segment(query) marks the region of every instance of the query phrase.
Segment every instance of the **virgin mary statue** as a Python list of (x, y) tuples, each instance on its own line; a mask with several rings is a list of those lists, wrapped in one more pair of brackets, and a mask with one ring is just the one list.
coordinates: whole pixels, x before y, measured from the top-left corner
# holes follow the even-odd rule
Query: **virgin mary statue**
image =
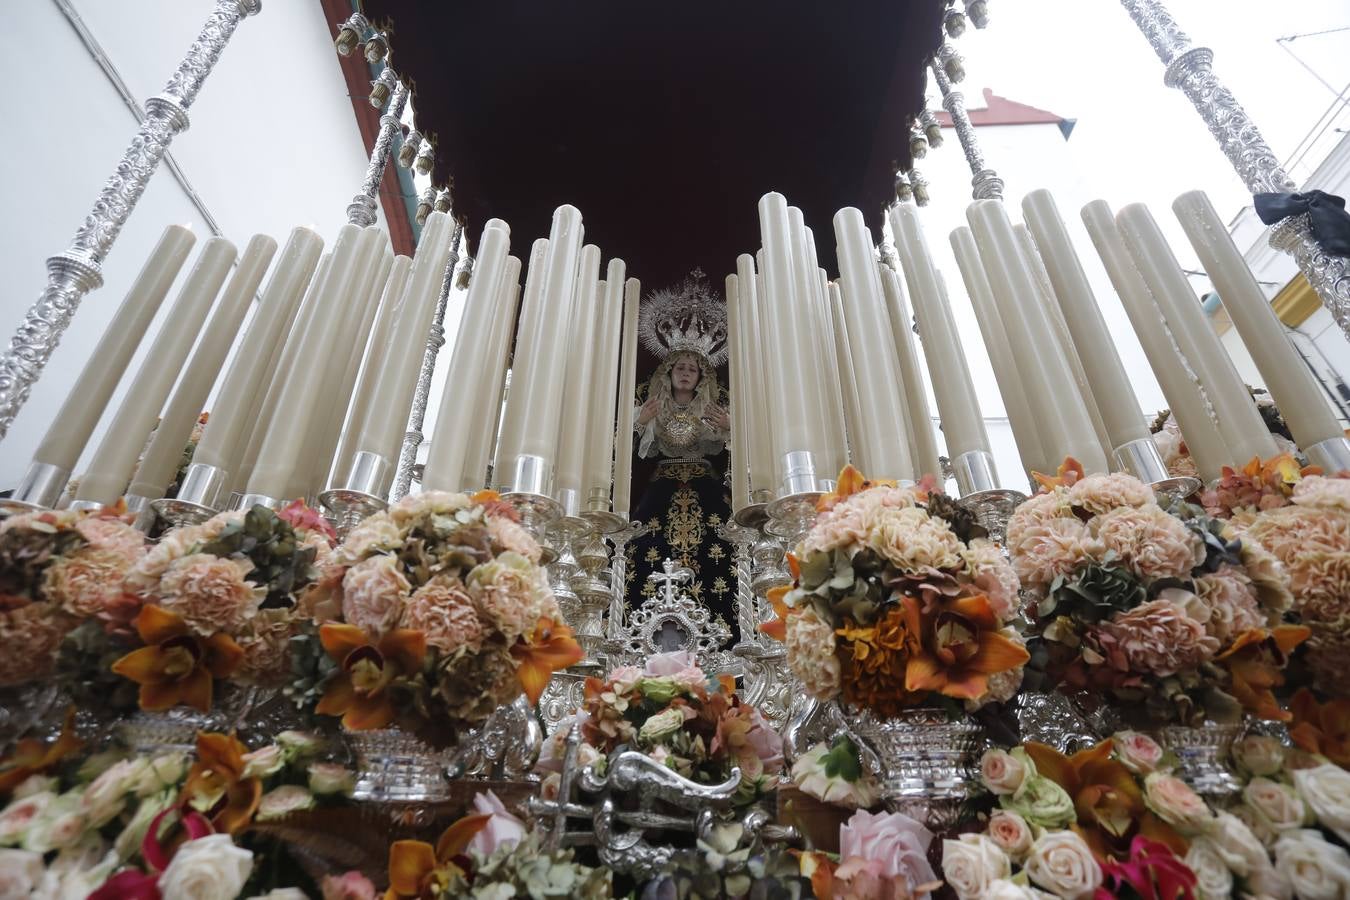
[(736, 625), (733, 547), (718, 536), (717, 529), (730, 516), (730, 498), (725, 482), (729, 421), (725, 395), (719, 387), (715, 368), (727, 359), (726, 306), (709, 288), (701, 272), (695, 272), (678, 286), (653, 293), (640, 306), (639, 331), (643, 344), (660, 362), (647, 384), (639, 387), (635, 417), (635, 452), (640, 459), (655, 460), (656, 466), (637, 503), (632, 519), (647, 524), (648, 532), (628, 545), (627, 593), (630, 610), (639, 607), (656, 592), (655, 583), (647, 577), (669, 558), (693, 573), (681, 589), (725, 623), (734, 636)]

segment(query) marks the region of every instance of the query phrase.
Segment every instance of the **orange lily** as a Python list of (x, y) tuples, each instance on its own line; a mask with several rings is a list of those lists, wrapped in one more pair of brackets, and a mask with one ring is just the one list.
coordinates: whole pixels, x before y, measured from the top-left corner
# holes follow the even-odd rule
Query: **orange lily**
[(816, 851), (804, 851), (790, 850), (798, 859), (800, 876), (809, 879), (814, 897), (832, 898), (834, 890), (834, 871), (838, 866), (827, 854)]
[(868, 479), (856, 468), (850, 464), (845, 466), (840, 473), (834, 491), (823, 494), (818, 499), (816, 505), (817, 512), (826, 512), (848, 497), (874, 486), (882, 485), (895, 487), (896, 483), (893, 479)]
[[(791, 589), (791, 585), (781, 585), (770, 589), (766, 596), (777, 617), (758, 626), (759, 631), (781, 642), (786, 642), (786, 632), (787, 620), (790, 612), (783, 599)], [(788, 553), (788, 558), (795, 565), (792, 555)]]
[(413, 674), (421, 669), (426, 653), (425, 636), (419, 631), (404, 629), (391, 630), (374, 645), (360, 628), (348, 624), (326, 623), (320, 627), (320, 640), (325, 650), (342, 668), (329, 684), (316, 708), (318, 714), (342, 716), (342, 726), (353, 731), (384, 728), (394, 720), (395, 712), (387, 687), (399, 678)]
[(447, 828), (434, 846), (421, 841), (409, 840), (398, 841), (391, 845), (389, 863), (390, 887), (385, 896), (386, 900), (442, 896), (440, 888), (447, 888), (456, 877), (463, 877), (468, 873), (455, 860), (462, 857), (474, 836), (486, 826), (491, 818), (490, 814), (476, 814), (463, 817)]
[(1313, 693), (1308, 688), (1302, 688), (1292, 697), (1290, 705), (1293, 724), (1290, 730), (1290, 735), (1295, 744), (1304, 750), (1324, 756), (1332, 762), (1342, 767), (1350, 767), (1350, 699), (1334, 699), (1319, 705)]
[(1306, 626), (1282, 625), (1272, 629), (1251, 629), (1238, 636), (1230, 647), (1214, 659), (1228, 668), (1231, 679), (1231, 693), (1247, 710), (1264, 719), (1282, 721), (1290, 721), (1290, 713), (1282, 709), (1271, 690), (1285, 683), (1282, 672), (1291, 651), (1310, 636), (1311, 630)]
[(548, 618), (541, 617), (528, 641), (519, 642), (511, 648), (511, 654), (517, 661), (517, 677), (531, 705), (536, 705), (553, 673), (585, 659), (585, 653), (573, 637), (572, 629), (565, 624), (555, 622)]
[(1000, 633), (998, 620), (987, 597), (982, 594), (963, 598), (943, 598), (930, 604), (928, 612), (923, 612), (919, 599), (909, 596), (901, 597), (905, 635), (904, 640), (909, 653), (905, 675), (905, 689), (910, 692), (933, 691), (957, 699), (976, 699), (986, 692), (990, 675), (1012, 669), (1027, 662), (1030, 656), (1023, 645)]
[(1072, 457), (1066, 457), (1064, 461), (1058, 468), (1055, 476), (1047, 476), (1037, 472), (1032, 473), (1034, 479), (1046, 493), (1058, 486), (1069, 487), (1086, 476), (1082, 464)]
[(182, 703), (206, 713), (211, 707), (214, 678), (228, 678), (243, 662), (243, 651), (227, 634), (219, 633), (204, 639), (192, 633), (181, 617), (156, 605), (146, 605), (133, 621), (138, 634), (146, 646), (125, 655), (112, 664), (112, 671), (139, 684), (139, 705), (145, 711), (162, 711)]
[(179, 801), (205, 814), (218, 832), (234, 834), (249, 824), (258, 807), (262, 793), (262, 782), (258, 777), (243, 778), (246, 747), (234, 737), (216, 733), (200, 733), (197, 738), (196, 751), (197, 760), (189, 773)]
[(1028, 741), (1024, 746), (1038, 773), (1055, 782), (1073, 799), (1078, 821), (1072, 828), (1083, 838), (1099, 861), (1127, 858), (1131, 841), (1137, 833), (1164, 844), (1179, 855), (1184, 855), (1188, 844), (1174, 829), (1147, 809), (1140, 789), (1134, 777), (1124, 765), (1112, 757), (1112, 741), (1108, 739), (1068, 758), (1050, 746)]
[(19, 741), (12, 754), (0, 761), (0, 796), (6, 796), (31, 776), (49, 771), (63, 759), (80, 748), (84, 742), (75, 736), (74, 727), (75, 708), (71, 706), (67, 711), (61, 732), (55, 741), (48, 745), (36, 739), (28, 738)]

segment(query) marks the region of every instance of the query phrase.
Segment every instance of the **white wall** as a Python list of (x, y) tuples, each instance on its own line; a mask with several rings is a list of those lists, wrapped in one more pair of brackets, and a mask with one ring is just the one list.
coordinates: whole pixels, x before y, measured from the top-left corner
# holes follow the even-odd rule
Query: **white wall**
[[(171, 152), (224, 234), (241, 249), (253, 233), (266, 232), (283, 244), (292, 226), (309, 224), (331, 242), (345, 218), (345, 207), (362, 181), (367, 159), (320, 4), (311, 0), (265, 0), (261, 13), (242, 22), (190, 111), (191, 128), (174, 141)], [(0, 148), (0, 166), (6, 173), (5, 214), (10, 223), (0, 250), (8, 288), (0, 299), (0, 339), (6, 341), (46, 282), (44, 260), (64, 249), (138, 127), (133, 116), (53, 0), (6, 4), (6, 52), (0, 55), (0, 79), (10, 87), (0, 95), (0, 117), (11, 124)], [(85, 299), (61, 345), (0, 448), (0, 488), (12, 487), (23, 473), (38, 442), (149, 251), (167, 224), (188, 224), (203, 241), (211, 232), (171, 173), (161, 165), (104, 264), (105, 286)], [(215, 0), (72, 0), (73, 5), (139, 102), (161, 91), (213, 7)]]

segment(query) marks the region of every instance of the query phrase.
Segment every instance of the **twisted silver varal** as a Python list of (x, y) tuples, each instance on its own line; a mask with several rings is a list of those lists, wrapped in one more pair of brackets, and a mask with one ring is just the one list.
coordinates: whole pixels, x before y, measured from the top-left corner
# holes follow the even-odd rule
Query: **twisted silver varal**
[(102, 285), (101, 265), (164, 156), (173, 138), (189, 126), (187, 111), (241, 20), (260, 11), (261, 0), (219, 0), (187, 53), (161, 94), (151, 98), (145, 104), (146, 117), (116, 168), (103, 187), (93, 207), (75, 233), (69, 249), (47, 261), (48, 282), (44, 291), (25, 315), (0, 362), (0, 440), (30, 395), (32, 386), (55, 351), (84, 294)]
[[(1159, 0), (1121, 0), (1122, 5), (1166, 66), (1165, 84), (1179, 89), (1188, 97), (1250, 192), (1294, 192), (1297, 187), (1240, 103), (1215, 75), (1212, 68), (1213, 54), (1209, 48), (1196, 47)], [(1350, 337), (1350, 261), (1326, 254), (1311, 237), (1306, 215), (1285, 222), (1271, 232), (1270, 245), (1293, 254), (1300, 268), (1344, 332)]]
[(424, 439), (422, 428), (428, 403), (432, 377), (439, 352), (444, 343), (444, 322), (450, 293), (453, 286), (463, 232), (462, 226), (457, 223), (452, 234), (451, 247), (435, 312), (429, 332), (425, 351), (415, 390), (413, 402), (390, 496), (391, 502), (398, 501), (410, 491), (418, 450)]
[(949, 114), (972, 175), (972, 195), (974, 199), (1003, 199), (1003, 182), (986, 163), (981, 150), (961, 92), (954, 89), (942, 64), (935, 59), (929, 64), (942, 96), (943, 107)]
[(375, 224), (378, 192), (392, 149), (394, 135), (401, 130), (401, 121), (409, 93), (407, 86), (400, 80), (380, 120), (380, 127), (370, 157), (361, 190), (348, 207), (349, 223), (363, 227)]

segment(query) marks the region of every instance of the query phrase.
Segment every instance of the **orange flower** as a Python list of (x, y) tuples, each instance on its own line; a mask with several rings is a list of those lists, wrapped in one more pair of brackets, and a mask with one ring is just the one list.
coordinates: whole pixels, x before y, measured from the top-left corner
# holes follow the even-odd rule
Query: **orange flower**
[(929, 603), (925, 612), (917, 598), (906, 596), (901, 598), (909, 656), (905, 674), (905, 689), (912, 692), (933, 691), (957, 699), (977, 699), (986, 693), (990, 675), (1009, 670), (1026, 663), (1030, 655), (1021, 644), (1000, 633), (998, 620), (987, 597), (981, 594), (963, 598), (940, 598)]
[(882, 485), (895, 487), (896, 481), (889, 479), (867, 479), (860, 471), (850, 464), (842, 469), (833, 492), (823, 494), (817, 499), (816, 508), (818, 513), (826, 512), (848, 497), (874, 486)]
[(1055, 782), (1073, 799), (1077, 816), (1073, 830), (1083, 838), (1099, 861), (1128, 858), (1130, 841), (1139, 834), (1164, 844), (1178, 855), (1184, 855), (1188, 844), (1172, 827), (1148, 810), (1137, 782), (1131, 772), (1120, 762), (1112, 757), (1112, 741), (1108, 739), (1069, 758), (1048, 745), (1028, 741), (1023, 747), (1035, 764), (1037, 773)]
[(316, 708), (317, 714), (342, 716), (342, 726), (353, 731), (384, 728), (394, 720), (395, 712), (387, 687), (399, 678), (411, 675), (421, 669), (426, 651), (425, 638), (421, 632), (405, 629), (390, 630), (375, 646), (361, 629), (348, 624), (328, 623), (320, 626), (320, 641), (330, 657), (343, 667), (330, 683)]
[(1251, 629), (1238, 636), (1230, 647), (1216, 657), (1215, 661), (1227, 667), (1231, 678), (1231, 693), (1247, 710), (1264, 719), (1271, 720), (1290, 721), (1290, 713), (1282, 710), (1271, 689), (1284, 683), (1282, 671), (1288, 660), (1288, 654), (1312, 633), (1307, 626), (1282, 625), (1270, 630), (1262, 629)]
[(448, 887), (455, 877), (463, 877), (468, 873), (455, 860), (463, 856), (473, 837), (486, 826), (491, 818), (490, 814), (476, 814), (463, 817), (447, 828), (434, 847), (422, 841), (408, 840), (397, 841), (391, 846), (389, 862), (390, 887), (385, 896), (387, 900), (442, 896), (441, 888)]
[(1046, 493), (1058, 486), (1069, 487), (1086, 476), (1081, 463), (1072, 457), (1066, 457), (1063, 463), (1061, 463), (1054, 477), (1044, 475), (1038, 472), (1032, 473), (1034, 479)]
[(243, 663), (243, 651), (227, 634), (219, 633), (205, 639), (192, 634), (182, 617), (154, 605), (146, 605), (137, 616), (134, 624), (142, 641), (147, 645), (124, 656), (112, 664), (112, 671), (139, 684), (139, 705), (145, 711), (160, 711), (183, 703), (205, 713), (211, 706), (214, 678), (227, 678)]
[(197, 738), (196, 762), (190, 771), (179, 801), (206, 815), (217, 832), (234, 834), (249, 824), (258, 807), (262, 793), (262, 783), (258, 777), (244, 778), (246, 747), (234, 737), (216, 733), (200, 733)]
[(1294, 695), (1290, 704), (1293, 723), (1289, 733), (1295, 744), (1306, 751), (1324, 756), (1332, 762), (1344, 768), (1350, 768), (1350, 699), (1333, 699), (1324, 704), (1319, 705), (1310, 689), (1302, 688)]
[(60, 735), (50, 746), (36, 739), (28, 738), (19, 741), (11, 754), (0, 761), (0, 796), (6, 796), (32, 775), (47, 772), (63, 759), (81, 747), (84, 743), (75, 736), (74, 727), (75, 707), (68, 708)]
[(527, 641), (519, 642), (511, 648), (511, 654), (518, 662), (517, 677), (531, 705), (537, 704), (553, 673), (580, 661), (585, 657), (584, 651), (574, 639), (572, 629), (564, 624), (554, 622), (548, 618), (541, 618)]

